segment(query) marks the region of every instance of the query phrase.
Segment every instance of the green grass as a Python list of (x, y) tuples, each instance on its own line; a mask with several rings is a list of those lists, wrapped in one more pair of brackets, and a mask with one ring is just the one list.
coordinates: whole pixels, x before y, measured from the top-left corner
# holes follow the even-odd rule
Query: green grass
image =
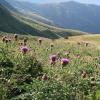
[[(95, 38), (86, 48), (85, 44), (78, 45), (77, 42), (85, 41), (86, 39), (86, 42), (88, 37), (91, 40), (89, 36), (87, 35), (87, 38), (85, 38), (81, 36), (80, 35), (81, 39), (80, 41), (77, 37), (71, 37), (68, 39), (58, 39), (53, 41), (49, 39), (43, 38), (42, 39), (42, 43), (40, 46), (38, 42), (39, 37), (27, 36), (23, 36), (19, 35), (18, 41), (11, 40), (13, 41), (10, 43), (3, 43), (1, 39), (0, 40), (0, 100), (100, 100), (100, 76), (99, 78), (100, 72), (100, 49), (97, 48), (98, 42), (96, 45)], [(26, 54), (22, 54), (20, 50), (19, 42), (22, 42), (24, 37), (28, 38), (27, 46), (29, 50)], [(50, 56), (54, 54), (58, 54), (59, 51), (59, 60), (58, 58), (55, 65), (50, 65)], [(61, 57), (62, 58), (67, 58), (70, 60), (69, 64), (63, 67), (62, 66), (60, 62)], [(86, 78), (82, 78), (81, 73), (81, 71), (86, 71), (87, 75)], [(95, 81), (94, 82), (96, 83), (94, 87), (92, 83), (91, 84), (91, 79), (92, 77), (96, 77)], [(45, 80), (44, 81), (43, 76), (46, 72), (47, 79)], [(80, 58), (76, 58), (78, 57), (74, 56), (78, 54), (80, 54)], [(54, 46), (51, 50), (50, 45), (51, 44), (55, 45)], [(68, 55), (65, 54), (65, 52), (70, 52)], [(97, 37), (99, 36), (94, 36)]]

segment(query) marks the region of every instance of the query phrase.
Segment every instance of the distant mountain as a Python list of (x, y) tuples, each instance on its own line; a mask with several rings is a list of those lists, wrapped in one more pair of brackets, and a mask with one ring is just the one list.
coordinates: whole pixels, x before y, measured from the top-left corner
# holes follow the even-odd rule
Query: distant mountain
[[(26, 7), (29, 8), (32, 9), (32, 7), (30, 7), (29, 6), (30, 5), (31, 6), (31, 2), (30, 4), (28, 4), (28, 7), (27, 6), (27, 2), (25, 5), (18, 1), (12, 0), (7, 1), (9, 0), (5, 0), (10, 4), (16, 9), (24, 15), (22, 16), (24, 16), (28, 17), (34, 21), (37, 21), (45, 23), (50, 25), (54, 25), (55, 27), (55, 24), (53, 23), (54, 22), (44, 17), (39, 14), (35, 13), (37, 12), (32, 12), (31, 10), (27, 10)], [(24, 3), (25, 3), (25, 2), (24, 1)], [(33, 4), (32, 3), (32, 5), (33, 5)]]
[(12, 13), (8, 11), (5, 7), (0, 4), (0, 31), (10, 33), (22, 33), (20, 34), (34, 33), (35, 31), (36, 30), (32, 30), (34, 29), (32, 28), (28, 25), (24, 23), (18, 19), (13, 15), (12, 14)]
[[(33, 21), (28, 18), (21, 15), (17, 13), (13, 13), (11, 9), (11, 13), (9, 9), (8, 11), (7, 5), (6, 8), (0, 1), (0, 34), (3, 33), (14, 33), (27, 35), (28, 34), (36, 36), (47, 37), (45, 38), (56, 39), (61, 37), (65, 37), (64, 38), (68, 36), (77, 35), (79, 35), (86, 34), (86, 33), (78, 31), (66, 29), (63, 29), (52, 26), (46, 25), (48, 24), (41, 23), (37, 21)], [(5, 2), (6, 4), (6, 1)]]
[(56, 25), (60, 27), (74, 29), (81, 30), (87, 32), (96, 33), (100, 33), (100, 6), (88, 4), (84, 4), (72, 1), (68, 2), (52, 4), (35, 4), (27, 2), (18, 2), (15, 0), (9, 0), (9, 1), (14, 7), (18, 9), (18, 10), (23, 12), (23, 8), (26, 12), (35, 13), (41, 16), (42, 16), (56, 24)]

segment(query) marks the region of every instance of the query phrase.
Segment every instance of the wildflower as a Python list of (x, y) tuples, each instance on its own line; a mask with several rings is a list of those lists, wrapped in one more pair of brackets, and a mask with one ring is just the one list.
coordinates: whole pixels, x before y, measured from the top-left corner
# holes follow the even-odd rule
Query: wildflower
[(9, 39), (9, 42), (11, 42), (11, 39)]
[(14, 36), (15, 41), (17, 41), (18, 37), (17, 33), (16, 35), (15, 33)]
[(28, 44), (25, 42), (22, 44), (25, 46)]
[(42, 77), (43, 82), (44, 81), (48, 80), (48, 75), (47, 77), (46, 72)]
[(95, 77), (91, 77), (91, 81), (95, 81), (97, 79)]
[(91, 86), (95, 86), (96, 84), (96, 78), (95, 77), (91, 77), (91, 83), (90, 81), (91, 85)]
[(23, 42), (21, 42), (17, 43), (21, 46), (23, 46)]
[(22, 47), (21, 48), (21, 52), (25, 54), (27, 53), (29, 49), (25, 46), (24, 46)]
[(51, 61), (56, 61), (57, 57), (56, 55), (53, 55), (50, 57)]
[(39, 39), (38, 41), (41, 46), (42, 43), (42, 39)]
[(7, 37), (5, 35), (3, 38), (2, 36), (2, 40), (4, 43)]
[(54, 44), (50, 44), (51, 49), (53, 46), (54, 48)]
[(5, 39), (5, 40), (6, 45), (9, 41), (9, 39)]
[(82, 75), (81, 73), (82, 78), (86, 78), (87, 74), (86, 71), (82, 71)]
[(58, 57), (61, 53), (62, 52), (57, 52)]
[(54, 46), (53, 44), (50, 44), (50, 48), (51, 52)]
[(77, 45), (81, 45), (82, 43), (81, 42), (77, 42)]
[(65, 58), (61, 59), (61, 64), (64, 66), (68, 64), (69, 64), (69, 59)]
[(49, 48), (46, 48), (46, 51), (49, 51)]
[(58, 59), (62, 59), (61, 58), (62, 53), (61, 52), (57, 52), (57, 55)]
[(90, 44), (88, 42), (85, 43), (86, 47)]
[(26, 43), (28, 39), (26, 38), (24, 38), (23, 42)]

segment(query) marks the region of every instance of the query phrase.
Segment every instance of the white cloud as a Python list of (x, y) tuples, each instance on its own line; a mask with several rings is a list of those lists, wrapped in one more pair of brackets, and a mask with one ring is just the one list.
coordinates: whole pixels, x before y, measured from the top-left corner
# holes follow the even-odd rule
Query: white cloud
[(29, 2), (42, 3), (51, 3), (58, 2), (71, 1), (76, 1), (84, 3), (89, 3), (96, 4), (100, 5), (100, 0), (17, 0), (20, 1), (25, 1)]

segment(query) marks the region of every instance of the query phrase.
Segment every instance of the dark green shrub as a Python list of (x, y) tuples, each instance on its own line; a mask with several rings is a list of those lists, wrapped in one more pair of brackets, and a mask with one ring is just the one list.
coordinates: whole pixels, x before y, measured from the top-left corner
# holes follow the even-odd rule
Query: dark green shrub
[(3, 58), (0, 62), (0, 67), (1, 67), (8, 68), (6, 67), (10, 68), (14, 67), (14, 65), (12, 61), (8, 58)]

